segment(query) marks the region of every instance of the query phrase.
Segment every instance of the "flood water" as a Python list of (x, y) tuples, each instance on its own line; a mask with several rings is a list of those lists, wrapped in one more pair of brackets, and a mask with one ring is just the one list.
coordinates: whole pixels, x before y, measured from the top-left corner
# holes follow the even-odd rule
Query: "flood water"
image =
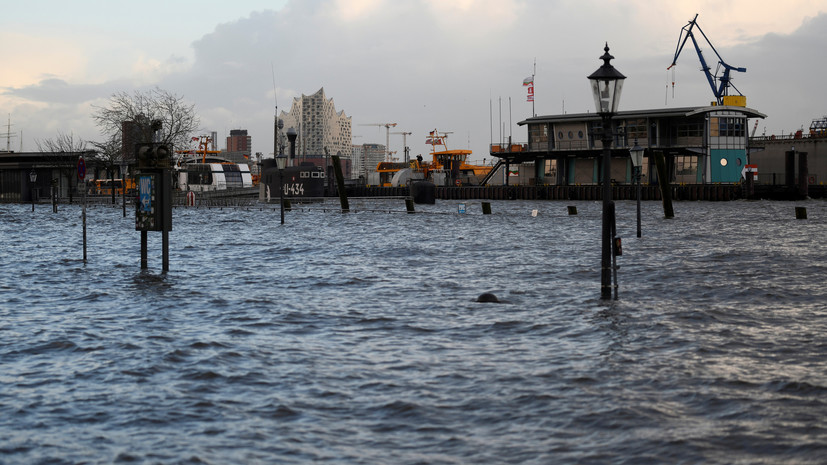
[[(643, 202), (643, 238), (635, 238), (635, 203), (618, 201), (618, 231), (623, 238), (618, 301), (600, 301), (600, 202), (491, 201), (493, 214), (483, 216), (479, 201), (466, 201), (466, 214), (457, 213), (459, 201), (441, 201), (406, 215), (403, 200), (351, 200), (352, 213), (340, 214), (334, 201), (288, 212), (283, 226), (274, 208), (175, 209), (170, 242), (170, 272), (161, 272), (161, 233), (149, 233), (149, 269), (140, 270), (140, 240), (131, 210), (125, 219), (119, 208), (90, 207), (87, 213), (88, 261), (83, 263), (81, 209), (63, 204), (55, 215), (47, 205), (0, 205), (0, 464), (156, 463), (519, 464), (582, 463), (817, 464), (827, 457), (827, 249), (827, 201), (779, 202), (675, 203), (675, 219), (664, 219), (659, 202)], [(489, 291), (503, 303), (477, 303), (476, 298)], [(795, 220), (794, 206), (806, 206), (809, 220)], [(579, 213), (569, 217), (566, 206), (575, 205)]]

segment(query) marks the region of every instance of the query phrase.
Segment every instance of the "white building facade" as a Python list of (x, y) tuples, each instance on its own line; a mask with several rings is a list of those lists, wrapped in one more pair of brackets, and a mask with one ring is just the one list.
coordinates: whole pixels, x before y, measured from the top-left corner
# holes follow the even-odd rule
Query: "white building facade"
[(284, 123), (284, 129), (279, 132), (281, 138), (286, 138), (278, 144), (288, 146), (286, 139), (287, 128), (294, 128), (297, 134), (296, 145), (296, 157), (301, 158), (307, 156), (336, 155), (348, 158), (351, 154), (351, 143), (352, 139), (351, 118), (342, 111), (337, 112), (332, 98), (326, 98), (323, 88), (310, 96), (302, 94), (301, 98), (294, 98), (289, 112), (281, 112), (280, 117)]
[(351, 150), (352, 156), (352, 179), (362, 178), (367, 180), (370, 174), (376, 172), (377, 164), (385, 160), (385, 153), (386, 147), (382, 144), (367, 143), (360, 145), (353, 145)]

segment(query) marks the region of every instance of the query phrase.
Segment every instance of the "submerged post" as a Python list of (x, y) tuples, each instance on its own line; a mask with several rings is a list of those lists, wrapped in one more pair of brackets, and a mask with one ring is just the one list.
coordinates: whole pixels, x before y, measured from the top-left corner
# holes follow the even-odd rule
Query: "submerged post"
[(339, 155), (335, 155), (331, 158), (333, 163), (334, 173), (336, 177), (337, 187), (340, 199), (341, 207), (343, 213), (349, 212), (349, 205), (342, 172)]
[(665, 218), (669, 219), (674, 217), (674, 212), (672, 202), (671, 189), (665, 163), (665, 159), (662, 151), (653, 151), (654, 155), (658, 179), (658, 184), (661, 191)]

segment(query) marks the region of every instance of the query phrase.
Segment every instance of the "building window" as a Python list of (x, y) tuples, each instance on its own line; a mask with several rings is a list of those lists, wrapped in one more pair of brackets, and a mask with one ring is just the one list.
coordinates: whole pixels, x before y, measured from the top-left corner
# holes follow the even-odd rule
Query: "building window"
[(702, 137), (703, 133), (703, 128), (701, 122), (691, 122), (687, 123), (678, 124), (677, 129), (677, 137), (681, 138), (684, 137)]
[(698, 165), (699, 157), (686, 155), (686, 156), (674, 156), (675, 168), (675, 180), (680, 183), (696, 183), (698, 174)]
[(644, 141), (648, 140), (648, 129), (646, 119), (642, 118), (638, 119), (626, 120), (626, 129), (627, 139), (631, 141), (637, 140), (640, 141)]
[(556, 184), (557, 168), (557, 159), (545, 159), (544, 162), (544, 180), (545, 184)]
[(719, 135), (725, 137), (744, 137), (744, 126), (742, 118), (729, 118), (718, 118), (719, 122)]

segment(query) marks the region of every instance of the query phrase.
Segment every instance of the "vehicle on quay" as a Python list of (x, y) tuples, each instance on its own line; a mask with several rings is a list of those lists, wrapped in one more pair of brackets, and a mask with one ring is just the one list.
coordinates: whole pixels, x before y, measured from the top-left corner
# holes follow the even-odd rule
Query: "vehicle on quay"
[(123, 195), (125, 186), (127, 195), (131, 195), (135, 193), (135, 188), (136, 186), (134, 178), (123, 179), (117, 178), (115, 179), (96, 179), (88, 182), (88, 189), (87, 191), (89, 195), (100, 195), (104, 196), (108, 195), (112, 195), (114, 188), (114, 194), (119, 196)]

